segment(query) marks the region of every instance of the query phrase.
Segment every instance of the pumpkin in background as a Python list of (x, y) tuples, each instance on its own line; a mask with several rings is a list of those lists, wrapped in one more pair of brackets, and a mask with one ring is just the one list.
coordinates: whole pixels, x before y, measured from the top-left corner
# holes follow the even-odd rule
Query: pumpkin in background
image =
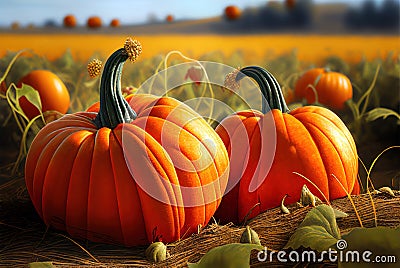
[(71, 14), (69, 14), (65, 16), (63, 20), (63, 25), (68, 28), (72, 28), (76, 27), (77, 23), (77, 20), (75, 16)]
[[(18, 88), (22, 86), (22, 84), (26, 84), (32, 87), (39, 92), (41, 102), (42, 106), (42, 112), (54, 110), (64, 114), (68, 111), (70, 103), (70, 97), (69, 92), (62, 80), (55, 74), (47, 70), (35, 70), (30, 72), (19, 80), (17, 84)], [(28, 118), (31, 119), (40, 114), (39, 110), (23, 96), (19, 99), (19, 103), (23, 111)]]
[(100, 17), (98, 16), (92, 16), (90, 17), (89, 17), (87, 21), (87, 25), (88, 27), (93, 29), (100, 28), (102, 25), (102, 21)]
[(289, 104), (295, 102), (295, 95), (294, 90), (289, 88), (285, 88), (285, 90), (283, 92), (284, 98), (286, 102), (287, 103)]
[(247, 67), (240, 70), (236, 76), (236, 81), (248, 76), (254, 79), (259, 86), (264, 97), (262, 113), (256, 110), (240, 111), (227, 117), (217, 126), (216, 131), (221, 137), (227, 148), (230, 159), (230, 172), (227, 191), (231, 189), (223, 198), (215, 217), (223, 223), (230, 222), (241, 223), (245, 218), (249, 219), (270, 208), (277, 207), (287, 193), (286, 203), (293, 203), (299, 200), (302, 187), (305, 183), (311, 191), (322, 200), (325, 200), (318, 190), (311, 184), (293, 172), (298, 173), (306, 177), (316, 185), (329, 200), (343, 197), (347, 194), (332, 175), (333, 173), (349, 193), (359, 194), (359, 187), (357, 178), (358, 170), (358, 160), (355, 142), (351, 134), (345, 125), (336, 114), (326, 108), (314, 106), (302, 107), (289, 111), (287, 107), (278, 83), (270, 73), (261, 67)]
[(115, 18), (116, 19), (112, 19), (110, 23), (110, 26), (113, 27), (119, 27), (120, 25), (120, 20)]
[[(297, 99), (306, 99), (308, 103), (314, 103), (316, 100), (316, 94), (318, 98), (318, 102), (334, 110), (343, 110), (345, 107), (345, 103), (352, 98), (352, 86), (348, 77), (343, 74), (337, 72), (333, 72), (326, 68), (314, 68), (304, 73), (297, 81), (295, 85), (295, 94)], [(311, 84), (315, 89), (316, 93), (310, 86)]]
[(285, 0), (285, 4), (286, 6), (289, 10), (294, 8), (296, 4), (296, 0)]
[(166, 21), (170, 23), (174, 21), (174, 16), (170, 14), (168, 16), (167, 14)]
[(229, 20), (235, 20), (239, 18), (240, 18), (241, 14), (241, 9), (238, 7), (234, 5), (229, 5), (231, 6), (227, 6), (224, 11), (225, 17)]
[(93, 105), (86, 111), (67, 115), (43, 127), (34, 139), (27, 156), (25, 171), (26, 186), (34, 206), (46, 225), (68, 232), (71, 236), (98, 242), (119, 243), (129, 246), (147, 244), (156, 240), (171, 242), (196, 232), (199, 225), (205, 226), (215, 212), (226, 186), (229, 169), (229, 161), (225, 147), (221, 139), (203, 118), (186, 105), (172, 98), (149, 95), (129, 95), (126, 100), (121, 93), (121, 76), (123, 64), (128, 58), (133, 62), (141, 52), (140, 42), (128, 38), (125, 47), (114, 52), (105, 63), (100, 85), (100, 102)]

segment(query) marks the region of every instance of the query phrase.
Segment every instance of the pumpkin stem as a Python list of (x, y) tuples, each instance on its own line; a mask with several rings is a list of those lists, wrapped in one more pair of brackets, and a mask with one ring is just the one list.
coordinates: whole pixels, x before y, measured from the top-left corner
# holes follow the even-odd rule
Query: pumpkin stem
[(100, 90), (100, 109), (94, 121), (98, 128), (106, 127), (112, 129), (121, 123), (128, 123), (134, 120), (137, 116), (136, 112), (133, 110), (123, 96), (121, 90), (121, 82), (122, 68), (126, 60), (129, 59), (134, 62), (140, 54), (142, 50), (140, 43), (136, 40), (128, 38), (125, 43), (124, 48), (121, 48), (116, 51), (110, 56), (105, 64), (101, 79)]
[(279, 84), (273, 75), (268, 71), (258, 66), (249, 66), (242, 69), (238, 73), (236, 77), (237, 82), (246, 76), (248, 76), (252, 78), (256, 81), (260, 88), (260, 90), (266, 100), (262, 102), (262, 111), (264, 114), (273, 109), (277, 109), (284, 113), (290, 112), (288, 108), (284, 99), (282, 91)]

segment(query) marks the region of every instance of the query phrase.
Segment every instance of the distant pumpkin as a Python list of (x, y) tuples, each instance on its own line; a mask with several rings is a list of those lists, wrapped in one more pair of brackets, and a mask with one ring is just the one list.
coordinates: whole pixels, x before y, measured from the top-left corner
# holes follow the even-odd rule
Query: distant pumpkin
[(294, 8), (294, 7), (296, 3), (296, 1), (294, 0), (286, 0), (285, 3), (287, 8), (290, 9)]
[(87, 25), (88, 27), (93, 29), (98, 28), (100, 28), (102, 25), (102, 21), (100, 17), (96, 16), (93, 16), (89, 17), (87, 21)]
[(116, 19), (112, 19), (111, 23), (110, 21), (110, 26), (113, 27), (119, 27), (120, 25), (120, 20), (115, 18)]
[(240, 8), (234, 5), (231, 5), (226, 7), (224, 13), (225, 13), (225, 17), (230, 20), (235, 20), (239, 18), (240, 18), (241, 14), (242, 13)]
[(167, 14), (166, 21), (169, 22), (173, 22), (174, 20), (174, 16), (170, 14), (168, 16)]
[(63, 20), (63, 25), (68, 28), (72, 28), (76, 27), (77, 23), (77, 20), (75, 16), (71, 14), (69, 14), (65, 16)]
[(14, 22), (11, 24), (11, 28), (12, 30), (16, 30), (20, 28), (20, 23), (18, 22)]

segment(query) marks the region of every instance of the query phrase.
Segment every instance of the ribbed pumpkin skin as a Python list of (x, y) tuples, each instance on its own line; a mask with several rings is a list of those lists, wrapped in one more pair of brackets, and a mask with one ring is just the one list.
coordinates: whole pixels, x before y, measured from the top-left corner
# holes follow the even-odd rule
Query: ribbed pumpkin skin
[[(98, 242), (117, 243), (129, 246), (147, 244), (157, 237), (168, 243), (195, 232), (199, 224), (206, 225), (216, 210), (226, 186), (229, 168), (227, 152), (220, 138), (209, 125), (188, 107), (171, 98), (158, 98), (148, 95), (134, 95), (126, 99), (139, 116), (131, 123), (122, 123), (113, 129), (105, 127), (98, 129), (93, 122), (99, 108), (98, 102), (86, 112), (69, 114), (43, 128), (33, 141), (27, 157), (25, 172), (26, 185), (36, 210), (46, 225), (67, 231), (71, 236)], [(194, 207), (175, 206), (161, 202), (151, 197), (136, 183), (137, 179), (149, 181), (168, 197), (176, 199), (176, 204), (185, 204), (187, 196), (182, 196), (178, 190), (173, 190), (164, 182), (169, 181), (179, 186), (203, 186), (213, 182), (207, 189), (198, 188), (199, 196), (192, 197), (201, 199), (207, 194), (215, 197), (215, 201)], [(179, 146), (183, 154), (177, 154), (174, 150), (177, 146), (164, 140), (160, 143), (162, 126), (168, 126), (180, 131)], [(208, 152), (216, 152), (212, 162), (202, 166), (195, 161), (200, 153), (204, 154)], [(187, 161), (195, 166), (197, 172), (186, 172), (173, 166), (180, 161)], [(212, 139), (214, 144), (203, 142)], [(163, 184), (158, 174), (163, 176)], [(124, 156), (127, 156), (129, 167)]]
[(295, 88), (295, 94), (297, 99), (306, 99), (308, 103), (314, 103), (316, 99), (313, 90), (308, 85), (313, 84), (318, 94), (318, 102), (336, 110), (343, 110), (345, 107), (345, 102), (352, 98), (352, 86), (350, 80), (344, 75), (340, 73), (328, 71), (323, 68), (315, 68), (304, 73), (296, 83)]
[[(240, 223), (246, 216), (249, 220), (267, 209), (279, 206), (283, 197), (288, 194), (285, 202), (289, 204), (299, 201), (302, 186), (306, 184), (313, 193), (323, 200), (322, 195), (308, 182), (292, 172), (300, 173), (312, 181), (324, 194), (330, 200), (346, 196), (345, 192), (331, 174), (335, 175), (349, 193), (356, 194), (360, 193), (357, 179), (358, 163), (356, 147), (353, 139), (349, 131), (341, 120), (332, 112), (325, 108), (313, 106), (306, 106), (294, 110), (289, 113), (284, 113), (276, 109), (271, 110), (276, 129), (276, 149), (271, 168), (267, 174), (255, 175), (255, 180), (260, 181), (265, 178), (259, 188), (252, 192), (249, 191), (249, 186), (258, 165), (265, 165), (265, 160), (260, 158), (261, 150), (269, 150), (275, 146), (268, 137), (271, 133), (271, 129), (266, 130), (266, 125), (270, 125), (267, 120), (272, 120), (271, 115), (265, 115), (257, 111), (243, 111), (229, 116), (223, 120), (216, 130), (226, 145), (231, 162), (231, 166), (228, 184), (241, 176), (239, 183), (229, 192), (225, 195), (215, 217), (223, 222), (229, 222)], [(237, 135), (238, 129), (245, 127), (247, 135)], [(231, 155), (234, 145), (237, 152), (244, 152), (240, 155)], [(249, 147), (241, 148), (244, 144), (249, 143)], [(261, 136), (265, 143), (261, 146)], [(246, 165), (246, 154), (249, 160)]]

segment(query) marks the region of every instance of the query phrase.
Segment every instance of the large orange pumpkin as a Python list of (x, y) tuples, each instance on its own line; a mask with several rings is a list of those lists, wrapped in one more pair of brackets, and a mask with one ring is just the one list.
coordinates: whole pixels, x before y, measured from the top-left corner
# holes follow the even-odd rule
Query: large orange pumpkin
[(230, 222), (239, 223), (245, 219), (249, 219), (270, 208), (278, 206), (284, 196), (288, 194), (286, 200), (289, 204), (299, 200), (302, 187), (305, 183), (310, 190), (322, 200), (325, 200), (318, 190), (294, 171), (306, 177), (316, 185), (328, 199), (334, 199), (346, 196), (345, 192), (333, 176), (336, 176), (347, 192), (355, 194), (359, 193), (359, 187), (357, 179), (358, 167), (358, 160), (355, 142), (351, 134), (339, 117), (329, 110), (323, 107), (311, 106), (301, 107), (289, 112), (278, 83), (270, 73), (261, 67), (246, 67), (241, 70), (236, 77), (237, 82), (246, 75), (253, 78), (258, 84), (268, 105), (264, 103), (262, 112), (254, 110), (241, 111), (229, 116), (222, 121), (216, 130), (226, 145), (230, 159), (230, 172), (227, 191), (216, 214), (216, 218), (224, 222)]
[(186, 105), (172, 98), (149, 95), (132, 95), (125, 99), (122, 95), (120, 82), (123, 63), (131, 56), (138, 54), (141, 49), (138, 41), (127, 41), (127, 49), (120, 49), (113, 53), (105, 64), (100, 87), (100, 102), (93, 105), (88, 111), (69, 114), (45, 126), (34, 139), (27, 157), (25, 171), (26, 185), (34, 206), (46, 225), (66, 231), (72, 236), (107, 243), (120, 243), (128, 246), (146, 244), (158, 239), (168, 243), (196, 232), (199, 225), (206, 225), (216, 210), (226, 186), (229, 169), (227, 152), (221, 139), (203, 118)]
[[(295, 94), (297, 99), (306, 99), (308, 103), (313, 103), (317, 100), (316, 95), (317, 93), (318, 102), (325, 105), (330, 108), (337, 110), (341, 110), (345, 108), (345, 103), (352, 98), (352, 85), (348, 77), (343, 74), (337, 72), (333, 72), (325, 68), (313, 68), (304, 73), (297, 81), (295, 87)], [(315, 93), (311, 86), (315, 88)]]

